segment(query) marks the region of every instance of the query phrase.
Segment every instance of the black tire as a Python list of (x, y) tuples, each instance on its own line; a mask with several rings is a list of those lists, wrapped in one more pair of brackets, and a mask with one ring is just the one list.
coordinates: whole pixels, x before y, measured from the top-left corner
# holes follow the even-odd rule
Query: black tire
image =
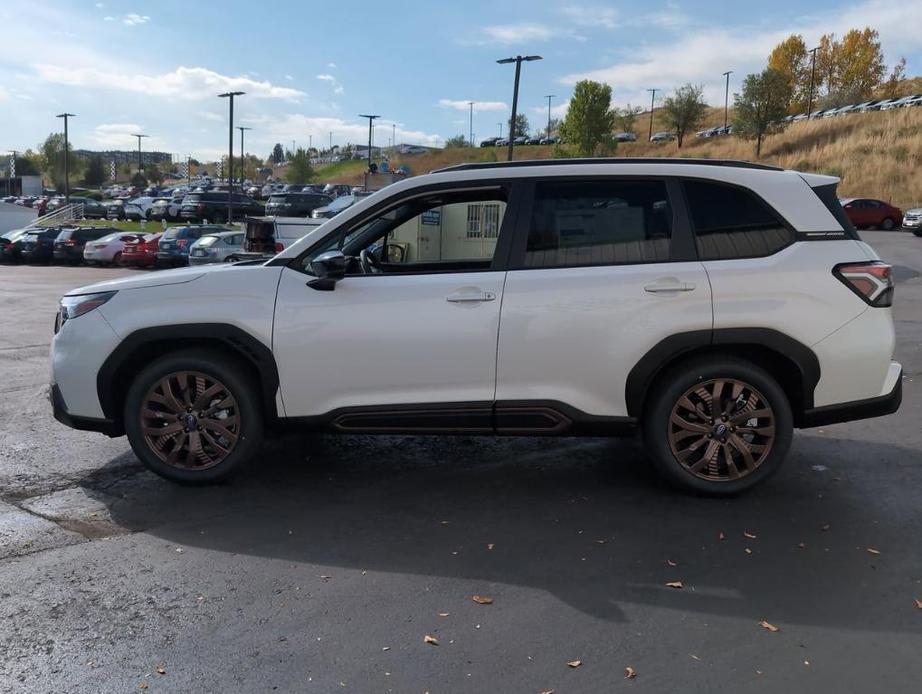
[(111, 263), (111, 265), (116, 266), (120, 265), (122, 254), (121, 252), (116, 252), (113, 257)]
[[(762, 368), (742, 358), (730, 356), (706, 356), (693, 359), (660, 375), (652, 386), (645, 410), (642, 425), (646, 449), (657, 471), (671, 483), (684, 489), (715, 496), (729, 496), (741, 493), (761, 483), (777, 472), (786, 456), (792, 440), (793, 424), (791, 409), (786, 395), (775, 379)], [(763, 458), (754, 469), (735, 478), (718, 474), (715, 462), (715, 475), (706, 479), (702, 476), (706, 470), (696, 474), (680, 462), (673, 450), (671, 442), (673, 408), (678, 406), (679, 400), (698, 384), (705, 384), (720, 379), (732, 379), (747, 385), (769, 406), (773, 417), (774, 437)], [(721, 420), (711, 423), (702, 419), (699, 424), (711, 427), (721, 425)], [(707, 439), (718, 445), (711, 434)], [(746, 424), (738, 423), (738, 427), (748, 426), (748, 419)], [(715, 461), (721, 457), (718, 450)], [(733, 466), (738, 475), (738, 466)]]
[(881, 228), (886, 231), (890, 231), (894, 229), (896, 225), (895, 220), (891, 218), (887, 218), (882, 221)]
[[(206, 349), (190, 349), (171, 353), (151, 363), (139, 373), (130, 386), (125, 400), (124, 411), (125, 430), (134, 453), (145, 466), (162, 477), (177, 483), (190, 485), (207, 484), (226, 480), (257, 452), (263, 438), (263, 414), (258, 394), (260, 390), (254, 378), (250, 376), (245, 364), (237, 359)], [(228, 455), (215, 465), (201, 469), (191, 469), (168, 464), (158, 455), (145, 438), (140, 417), (146, 395), (161, 379), (179, 372), (195, 372), (203, 374), (223, 385), (235, 401), (238, 425), (236, 442)]]

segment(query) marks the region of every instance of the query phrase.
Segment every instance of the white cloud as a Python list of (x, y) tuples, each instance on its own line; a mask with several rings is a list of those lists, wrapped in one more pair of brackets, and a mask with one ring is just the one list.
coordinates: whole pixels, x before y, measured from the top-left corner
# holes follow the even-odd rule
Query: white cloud
[(112, 16), (106, 16), (102, 18), (104, 19), (102, 20), (109, 22), (115, 21), (116, 18)]
[(285, 74), (287, 75), (284, 75), (284, 78), (289, 81), (293, 81), (293, 76), (289, 74)]
[[(551, 118), (561, 119), (565, 117), (569, 106), (569, 99), (557, 104), (552, 104), (551, 111)], [(531, 107), (530, 111), (535, 114), (535, 122), (542, 122), (536, 119), (539, 117), (547, 118), (547, 108), (546, 104), (543, 106), (535, 106)]]
[[(135, 123), (113, 123), (109, 124), (99, 124), (86, 137), (91, 148), (114, 149), (131, 149), (132, 141), (136, 147), (137, 139), (132, 137), (133, 133), (143, 132), (143, 127)], [(145, 139), (145, 146), (150, 147), (150, 139)]]
[(328, 68), (332, 69), (336, 69), (337, 65), (333, 62), (329, 62), (327, 66)]
[(171, 72), (158, 75), (130, 74), (92, 67), (80, 67), (46, 64), (39, 64), (34, 66), (40, 78), (47, 82), (63, 85), (111, 89), (136, 92), (157, 96), (168, 96), (192, 100), (211, 98), (224, 91), (244, 91), (248, 97), (280, 99), (295, 101), (306, 94), (295, 89), (274, 85), (267, 81), (258, 81), (245, 76), (230, 77), (202, 67), (179, 67)]
[(225, 120), (225, 116), (209, 111), (198, 111), (195, 116), (201, 120), (215, 122), (222, 122)]
[(334, 76), (329, 74), (319, 74), (315, 77), (319, 80), (328, 82), (333, 88), (334, 94), (339, 95), (343, 94), (344, 90), (342, 86)]
[[(314, 117), (301, 114), (289, 114), (279, 118), (264, 116), (251, 118), (246, 121), (255, 127), (247, 141), (253, 143), (253, 151), (262, 148), (268, 151), (276, 141), (289, 146), (293, 138), (301, 146), (307, 146), (308, 135), (312, 135), (315, 143), (329, 144), (329, 134), (332, 130), (334, 144), (354, 143), (358, 144), (367, 143), (368, 135), (368, 122), (350, 122), (336, 117)], [(401, 123), (395, 123), (397, 143), (432, 145), (441, 139), (439, 135), (416, 130), (406, 130)], [(386, 144), (393, 131), (391, 122), (377, 123), (375, 145)]]
[(607, 29), (614, 29), (618, 27), (618, 11), (612, 8), (597, 6), (567, 6), (561, 8), (561, 12), (568, 17), (570, 21), (577, 25), (587, 27), (599, 27)]
[(492, 42), (504, 44), (519, 44), (531, 41), (535, 42), (546, 41), (553, 37), (555, 32), (552, 28), (545, 25), (530, 23), (507, 25), (496, 25), (484, 27), (483, 32), (486, 38)]
[[(474, 112), (497, 111), (508, 111), (509, 109), (506, 103), (493, 101), (474, 101)], [(450, 108), (463, 111), (469, 111), (470, 107), (470, 100), (453, 100), (444, 98), (439, 100), (438, 105), (444, 108)]]
[(134, 13), (129, 13), (124, 16), (122, 20), (123, 24), (130, 26), (134, 26), (148, 23), (150, 21), (150, 17), (145, 15), (141, 15)]

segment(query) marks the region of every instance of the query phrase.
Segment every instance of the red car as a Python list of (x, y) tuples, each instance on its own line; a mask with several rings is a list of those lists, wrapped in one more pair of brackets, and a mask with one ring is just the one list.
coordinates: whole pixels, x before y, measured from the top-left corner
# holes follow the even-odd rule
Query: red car
[(854, 226), (859, 229), (866, 228), (876, 228), (889, 231), (899, 227), (903, 218), (903, 214), (901, 210), (881, 200), (856, 198), (847, 198), (839, 200), (848, 217)]
[(137, 241), (129, 241), (125, 243), (120, 258), (120, 264), (124, 266), (151, 267), (155, 265), (160, 238), (162, 234), (150, 234)]

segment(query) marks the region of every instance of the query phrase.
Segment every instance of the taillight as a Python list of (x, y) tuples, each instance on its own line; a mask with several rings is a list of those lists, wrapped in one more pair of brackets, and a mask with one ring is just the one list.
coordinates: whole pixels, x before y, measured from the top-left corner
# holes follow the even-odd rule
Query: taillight
[(188, 239), (178, 239), (177, 242), (177, 246), (180, 248), (185, 248), (188, 243)]
[(63, 245), (68, 246), (72, 246), (76, 245), (76, 241), (72, 239), (68, 239), (63, 242)]
[(833, 274), (855, 293), (871, 306), (880, 307), (888, 307), (892, 305), (894, 286), (892, 278), (892, 267), (888, 264), (878, 261), (837, 265), (833, 270)]
[(277, 242), (275, 244), (275, 252), (278, 253), (282, 252), (284, 250), (284, 246), (281, 243)]

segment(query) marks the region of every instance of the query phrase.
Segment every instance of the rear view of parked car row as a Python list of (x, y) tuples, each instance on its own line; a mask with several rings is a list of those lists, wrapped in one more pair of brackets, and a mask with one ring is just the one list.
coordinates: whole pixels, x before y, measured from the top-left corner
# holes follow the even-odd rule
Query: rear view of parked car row
[(237, 259), (232, 256), (243, 249), (245, 232), (218, 225), (190, 225), (172, 227), (161, 233), (149, 234), (126, 232), (103, 226), (32, 228), (10, 231), (0, 236), (0, 258), (6, 262), (57, 263), (149, 267), (170, 267), (220, 262)]

